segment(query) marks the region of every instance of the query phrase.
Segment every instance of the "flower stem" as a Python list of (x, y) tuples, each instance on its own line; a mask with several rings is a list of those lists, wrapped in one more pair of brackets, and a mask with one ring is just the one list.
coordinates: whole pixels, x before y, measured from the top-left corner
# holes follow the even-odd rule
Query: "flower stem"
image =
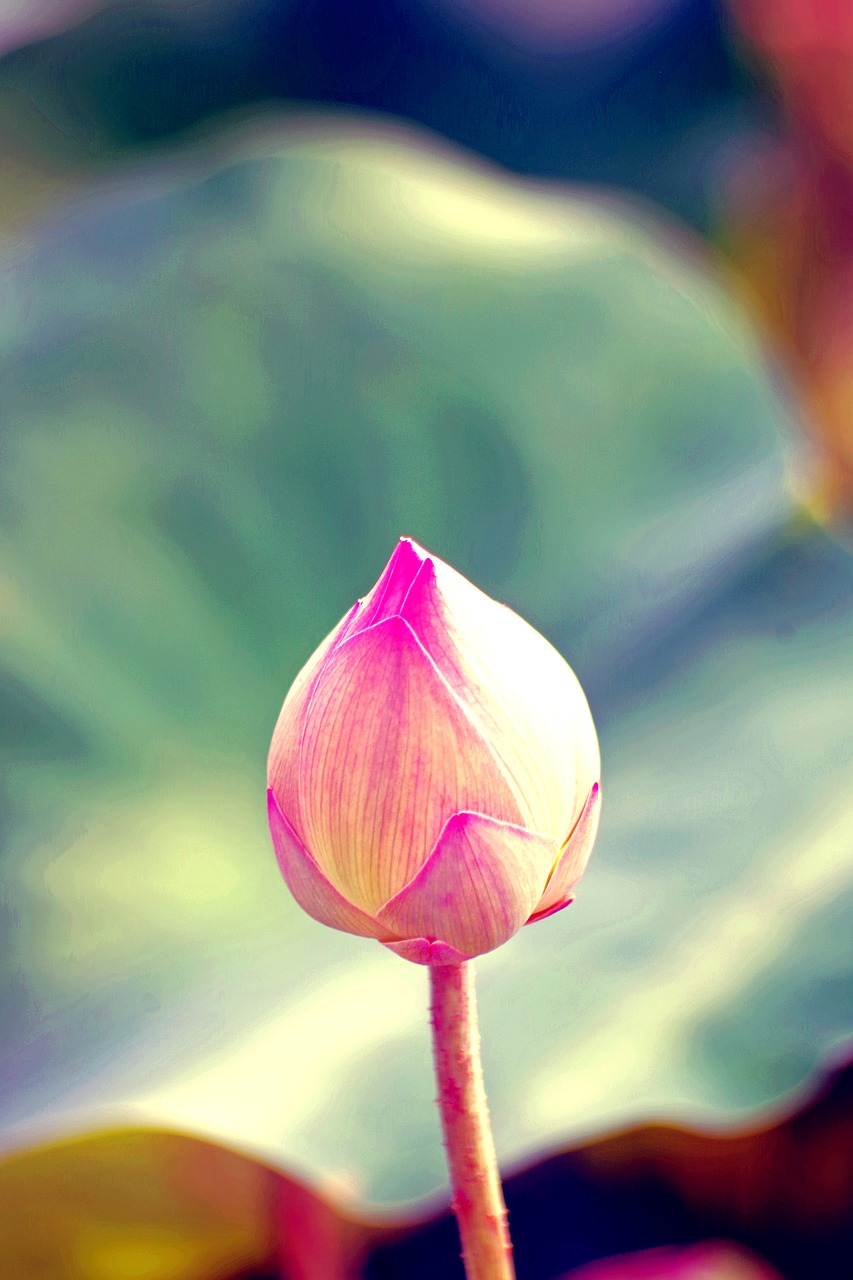
[(438, 1088), (438, 1097), (453, 1194), (453, 1207), (458, 1223), (467, 1280), (515, 1280), (511, 1244), (482, 1076), (472, 963), (430, 966), (434, 1058)]

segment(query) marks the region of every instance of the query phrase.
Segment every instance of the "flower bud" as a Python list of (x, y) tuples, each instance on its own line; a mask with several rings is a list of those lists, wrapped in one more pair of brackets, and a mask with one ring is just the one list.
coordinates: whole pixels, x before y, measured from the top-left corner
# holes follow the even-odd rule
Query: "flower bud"
[(348, 613), (299, 673), (285, 700), (272, 739), (268, 767), (269, 824), (279, 865), (293, 896), (308, 914), (331, 927), (376, 939), (409, 960), (425, 964), (455, 963), (500, 946), (522, 926), (565, 907), (589, 857), (599, 816), (599, 749), (590, 710), (574, 673), (551, 645), (515, 613), (489, 598), (442, 561), (403, 538), (373, 590)]

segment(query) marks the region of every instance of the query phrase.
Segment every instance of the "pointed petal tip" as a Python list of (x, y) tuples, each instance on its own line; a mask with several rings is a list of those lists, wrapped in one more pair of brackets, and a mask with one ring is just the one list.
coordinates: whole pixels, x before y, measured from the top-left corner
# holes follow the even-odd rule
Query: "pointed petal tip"
[(528, 919), (525, 923), (529, 924), (541, 921), (561, 911), (571, 904), (575, 900), (571, 897), (567, 897), (551, 906), (535, 911)]
[(422, 562), (431, 558), (430, 553), (415, 539), (410, 535), (400, 535), (394, 555), (398, 553), (402, 547), (406, 548), (416, 556)]
[(590, 832), (590, 824), (593, 817), (597, 825), (600, 808), (601, 790), (600, 782), (596, 781), (592, 785), (585, 801), (565, 842), (564, 849), (568, 847), (576, 838), (588, 839)]
[(362, 630), (399, 612), (408, 592), (424, 561), (424, 554), (412, 540), (403, 538), (399, 540), (377, 581), (371, 589), (359, 602), (359, 616), (348, 629), (349, 636)]
[(432, 940), (421, 937), (397, 941), (384, 941), (383, 945), (389, 950), (409, 961), (424, 966), (439, 966), (464, 963), (472, 958), (441, 940)]
[(277, 832), (283, 828), (289, 830), (295, 839), (299, 839), (298, 833), (285, 815), (278, 801), (272, 786), (270, 784), (267, 788), (267, 815), (274, 846), (275, 846)]
[(273, 811), (281, 815), (281, 811), (271, 786), (268, 786), (266, 790), (268, 817), (272, 820)]
[(387, 564), (385, 572), (392, 570), (399, 572), (404, 569), (416, 573), (422, 564), (429, 558), (428, 554), (415, 540), (408, 536), (402, 536), (398, 541)]
[(413, 570), (412, 583), (424, 572), (429, 574), (429, 582), (435, 578), (437, 568), (445, 563), (412, 537), (404, 534), (399, 540), (389, 563), (394, 562), (396, 558), (405, 563)]
[(443, 653), (443, 646), (440, 638), (444, 631), (441, 596), (438, 586), (436, 566), (432, 558), (427, 557), (419, 563), (418, 571), (413, 576), (404, 597), (399, 601), (399, 616), (408, 623), (417, 639), (433, 661), (440, 663)]

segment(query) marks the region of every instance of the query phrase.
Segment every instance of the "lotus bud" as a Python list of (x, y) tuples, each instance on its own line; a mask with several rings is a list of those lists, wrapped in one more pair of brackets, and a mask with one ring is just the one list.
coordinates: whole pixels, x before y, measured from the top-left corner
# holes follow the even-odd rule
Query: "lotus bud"
[(285, 700), (273, 735), (268, 766), (268, 810), (272, 838), (280, 869), (295, 899), (309, 915), (328, 926), (377, 940), (406, 959), (423, 964), (459, 963), (503, 944), (523, 926), (566, 907), (589, 858), (599, 816), (599, 748), (589, 708), (575, 675), (555, 649), (518, 615), (488, 597), (441, 560), (403, 538), (373, 590), (347, 614), (300, 671)]

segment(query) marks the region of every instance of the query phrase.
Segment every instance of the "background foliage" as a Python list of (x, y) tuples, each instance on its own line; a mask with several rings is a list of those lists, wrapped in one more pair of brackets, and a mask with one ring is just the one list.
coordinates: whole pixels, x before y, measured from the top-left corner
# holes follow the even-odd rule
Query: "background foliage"
[[(515, 1160), (621, 1120), (752, 1121), (842, 1055), (850, 1034), (853, 569), (841, 525), (816, 520), (815, 454), (807, 447), (796, 371), (766, 340), (717, 255), (695, 233), (712, 225), (723, 154), (759, 155), (777, 121), (734, 62), (721, 16), (709, 5), (672, 3), (595, 37), (571, 32), (546, 55), (438, 5), (367, 7), (347, 60), (334, 6), (164, 6), (112, 7), (0, 61), (0, 84), (27, 110), (0, 118), (10, 169), (0, 290), (0, 791), (2, 931), (0, 1105), (6, 1147), (124, 1117), (188, 1129), (259, 1151), (314, 1179), (334, 1177), (376, 1202), (418, 1196), (444, 1183), (426, 1034), (424, 974), (374, 945), (314, 926), (288, 898), (268, 846), (262, 800), (266, 748), (280, 703), (300, 663), (380, 571), (400, 533), (409, 533), (530, 619), (571, 661), (588, 692), (602, 741), (605, 799), (600, 840), (577, 902), (480, 964), (487, 1077), (500, 1155)], [(371, 13), (397, 52), (364, 79)], [(214, 68), (242, 68), (219, 93)]]

